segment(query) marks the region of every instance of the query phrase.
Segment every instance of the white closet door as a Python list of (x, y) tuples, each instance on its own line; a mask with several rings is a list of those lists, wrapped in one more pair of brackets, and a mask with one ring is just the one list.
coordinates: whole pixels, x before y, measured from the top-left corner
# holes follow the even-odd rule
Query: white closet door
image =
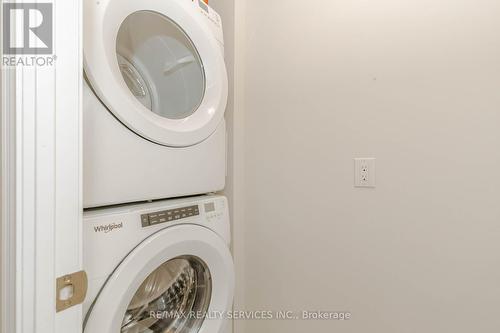
[[(15, 261), (15, 293), (14, 300), (16, 313), (7, 318), (14, 329), (4, 333), (77, 333), (82, 331), (82, 306), (77, 305), (64, 311), (56, 312), (56, 278), (82, 270), (82, 248), (81, 225), (82, 206), (81, 193), (81, 106), (82, 62), (81, 42), (82, 0), (31, 0), (30, 3), (53, 3), (53, 9), (55, 65), (38, 67), (18, 66), (15, 70), (15, 110), (9, 110), (15, 116), (15, 126), (10, 126), (9, 131), (15, 130), (15, 142), (8, 148), (15, 151), (15, 163), (8, 175), (15, 183), (15, 191), (8, 191), (10, 212), (16, 215), (9, 222), (16, 232), (9, 234), (9, 241), (15, 241), (15, 251), (10, 251), (10, 259)], [(22, 34), (18, 29), (15, 34)]]

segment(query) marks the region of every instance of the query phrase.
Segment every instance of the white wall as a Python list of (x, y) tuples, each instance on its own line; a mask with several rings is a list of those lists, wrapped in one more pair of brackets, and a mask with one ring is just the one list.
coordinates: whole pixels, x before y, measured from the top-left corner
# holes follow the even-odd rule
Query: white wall
[[(500, 2), (493, 0), (345, 0), (277, 1), (254, 0), (246, 2), (246, 11), (236, 18), (245, 23), (246, 35), (238, 36), (245, 43), (238, 52), (245, 55), (245, 76), (236, 85), (245, 87), (246, 173), (245, 221), (236, 221), (245, 225), (245, 302), (248, 309), (350, 310), (354, 318), (349, 322), (315, 321), (247, 321), (245, 332), (362, 332), (385, 333), (418, 332), (498, 332), (500, 328), (500, 204), (500, 178), (496, 172), (500, 163)], [(375, 190), (353, 188), (353, 161), (354, 157), (377, 157), (378, 186)]]

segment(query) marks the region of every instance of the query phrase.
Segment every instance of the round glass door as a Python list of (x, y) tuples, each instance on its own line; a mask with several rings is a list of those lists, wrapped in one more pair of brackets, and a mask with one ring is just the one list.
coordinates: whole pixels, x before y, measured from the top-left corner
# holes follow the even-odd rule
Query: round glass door
[(210, 302), (212, 289), (210, 273), (206, 265), (198, 257), (186, 256), (170, 260), (159, 267), (146, 278), (134, 295), (127, 308), (121, 327), (121, 333), (177, 333), (186, 332), (193, 333), (198, 331), (203, 323), (203, 317), (199, 314), (205, 314), (208, 310)]
[(138, 11), (129, 15), (122, 23), (117, 37), (116, 46), (117, 60), (123, 78), (129, 90), (142, 105), (159, 116), (170, 119), (183, 119), (193, 114), (201, 104), (205, 93), (206, 82), (204, 69), (200, 56), (193, 43), (180, 26), (165, 16), (153, 11)]

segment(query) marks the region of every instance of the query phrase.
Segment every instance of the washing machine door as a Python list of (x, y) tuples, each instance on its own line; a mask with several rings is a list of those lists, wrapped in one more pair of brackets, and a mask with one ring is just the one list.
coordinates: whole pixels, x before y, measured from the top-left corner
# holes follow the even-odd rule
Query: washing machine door
[(227, 75), (221, 46), (200, 7), (189, 0), (84, 0), (84, 70), (91, 86), (96, 94), (118, 120), (135, 133), (153, 142), (170, 147), (184, 147), (194, 145), (208, 138), (215, 130), (223, 117), (227, 101), (228, 87)]
[(212, 231), (201, 226), (183, 225), (165, 229), (153, 235), (132, 251), (111, 275), (88, 312), (84, 326), (84, 333), (190, 333), (201, 332), (220, 333), (226, 328), (227, 322), (223, 316), (231, 309), (234, 284), (234, 270), (230, 252), (222, 239)]

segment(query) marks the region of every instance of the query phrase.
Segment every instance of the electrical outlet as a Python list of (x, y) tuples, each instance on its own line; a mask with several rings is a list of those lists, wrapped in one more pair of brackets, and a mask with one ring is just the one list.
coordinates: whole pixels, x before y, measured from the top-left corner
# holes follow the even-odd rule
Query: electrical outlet
[(372, 188), (376, 187), (375, 170), (375, 164), (376, 158), (357, 158), (353, 161), (355, 161), (355, 187)]

